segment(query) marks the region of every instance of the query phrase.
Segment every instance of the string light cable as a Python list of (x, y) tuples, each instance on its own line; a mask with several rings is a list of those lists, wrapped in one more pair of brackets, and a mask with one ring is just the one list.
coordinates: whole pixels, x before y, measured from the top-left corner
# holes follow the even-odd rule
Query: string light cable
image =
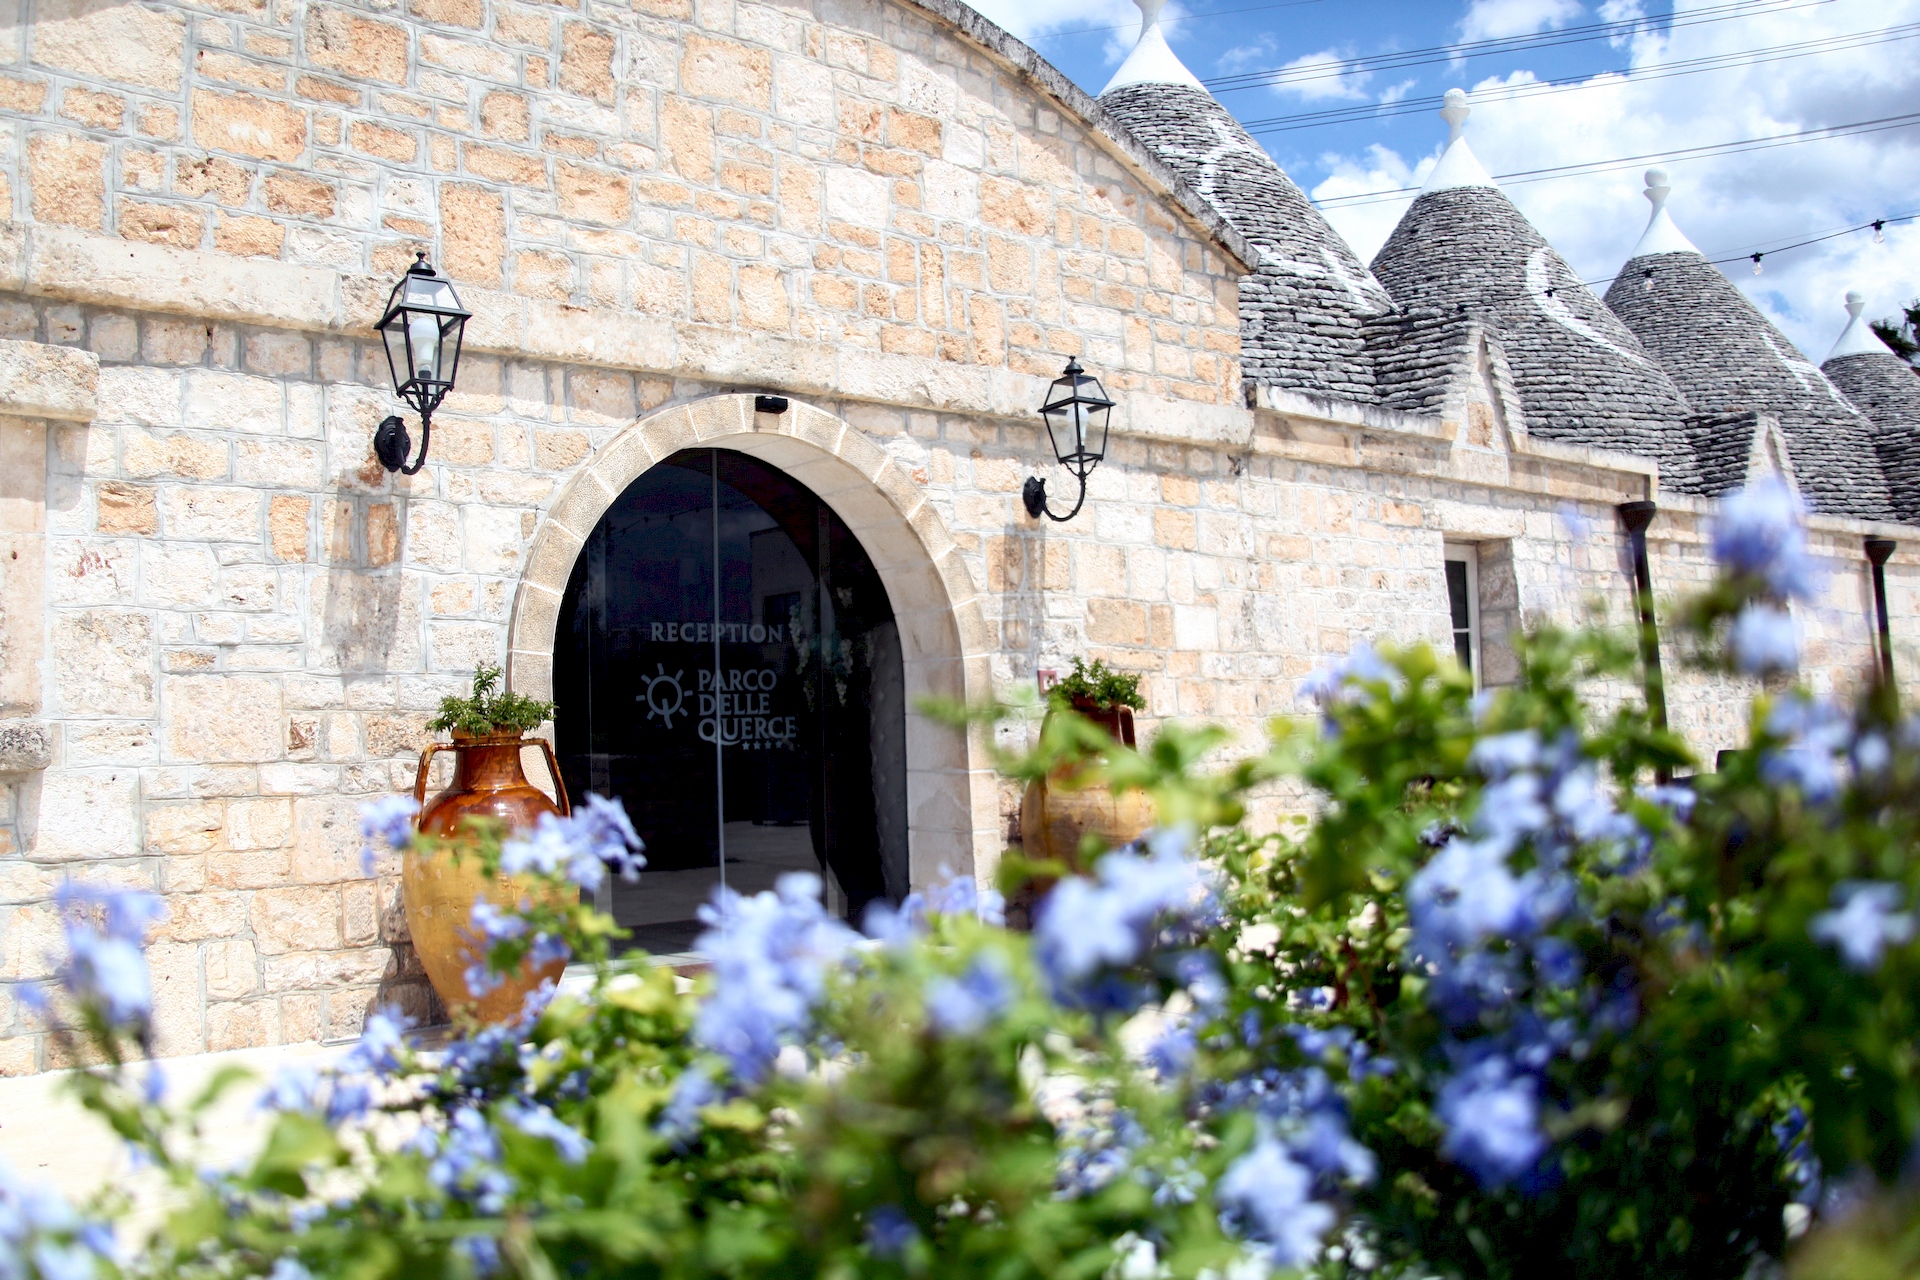
[[(1643, 68), (1623, 67), (1583, 74), (1579, 77), (1485, 90), (1475, 98), (1476, 111), (1517, 100), (1596, 87), (1596, 78), (1618, 75), (1633, 84), (1733, 68), (1752, 66), (1894, 43), (1920, 37), (1920, 21), (1871, 30), (1695, 58)], [(1443, 97), (1435, 95), (1382, 104), (1372, 103), (1247, 120), (1242, 127), (1255, 134), (1284, 132), (1423, 113), (1442, 104)]]
[[(1920, 122), (1920, 111), (1833, 126), (1821, 126), (1785, 134), (1562, 165), (1492, 175), (1496, 180), (1517, 185), (1588, 175), (1636, 166), (1647, 161), (1667, 161), (1739, 154), (1778, 147), (1913, 127)], [(1315, 202), (1319, 208), (1347, 208), (1389, 202), (1420, 190), (1410, 186), (1324, 198)]]

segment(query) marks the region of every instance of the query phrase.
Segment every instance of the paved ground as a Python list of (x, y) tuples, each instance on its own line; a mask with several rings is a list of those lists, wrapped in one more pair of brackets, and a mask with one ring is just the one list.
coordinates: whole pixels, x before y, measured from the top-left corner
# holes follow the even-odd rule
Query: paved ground
[[(49, 1181), (72, 1201), (81, 1202), (110, 1182), (133, 1195), (138, 1208), (122, 1239), (139, 1235), (161, 1207), (162, 1183), (151, 1170), (136, 1170), (126, 1145), (72, 1097), (66, 1087), (69, 1072), (57, 1072), (0, 1079), (0, 1160), (21, 1181)], [(318, 1067), (332, 1060), (349, 1046), (308, 1044), (162, 1059), (170, 1099), (192, 1098), (222, 1068), (236, 1065), (252, 1073), (253, 1079), (230, 1089), (219, 1104), (207, 1113), (201, 1141), (192, 1154), (199, 1165), (231, 1164), (250, 1156), (266, 1133), (258, 1103), (261, 1092), (283, 1066), (304, 1062)]]

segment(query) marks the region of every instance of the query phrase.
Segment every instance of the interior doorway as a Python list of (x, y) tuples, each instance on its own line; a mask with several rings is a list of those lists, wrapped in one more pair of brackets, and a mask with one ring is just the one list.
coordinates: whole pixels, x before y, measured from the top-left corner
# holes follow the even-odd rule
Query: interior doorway
[(908, 882), (904, 672), (899, 633), (885, 587), (856, 537), (827, 505), (784, 473), (743, 453), (698, 448), (675, 454), (638, 477), (602, 516), (576, 562), (561, 606), (554, 665), (557, 749), (569, 788), (621, 797), (647, 847), (648, 866), (637, 884), (614, 883), (609, 908), (637, 945), (663, 955), (687, 951), (701, 928), (694, 913), (719, 884), (747, 894), (768, 888), (784, 870), (820, 872), (831, 907), (856, 921), (872, 899), (904, 897)]

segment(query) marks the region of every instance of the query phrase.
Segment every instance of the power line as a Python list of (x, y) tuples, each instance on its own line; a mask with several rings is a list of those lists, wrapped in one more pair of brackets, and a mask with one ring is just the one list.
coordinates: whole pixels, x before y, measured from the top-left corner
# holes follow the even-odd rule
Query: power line
[[(1204, 79), (1203, 84), (1216, 92), (1230, 92), (1259, 87), (1341, 78), (1359, 71), (1389, 70), (1603, 40), (1630, 34), (1648, 24), (1644, 18), (1567, 28), (1528, 36), (1505, 37), (1313, 63), (1297, 67), (1276, 67)], [(1832, 3), (1828, 0), (1739, 0), (1733, 3), (1696, 11), (1666, 24), (1667, 30), (1756, 16), (1769, 16)]]
[[(1491, 91), (1476, 98), (1475, 107), (1494, 106), (1515, 100), (1591, 88), (1596, 77), (1614, 75), (1625, 77), (1627, 83), (1636, 84), (1678, 76), (1826, 54), (1920, 37), (1920, 23), (1909, 23), (1884, 28), (1667, 63), (1648, 69), (1627, 67), (1589, 73), (1568, 80), (1542, 82)], [(1384, 104), (1373, 103), (1243, 121), (1243, 127), (1255, 134), (1282, 132), (1420, 113), (1439, 106), (1444, 99), (1436, 95)]]
[[(1760, 259), (1866, 230), (1874, 230), (1877, 238), (1886, 226), (1920, 219), (1920, 210), (1912, 213), (1891, 215), (1816, 235), (1806, 239), (1753, 253), (1743, 250), (1724, 257), (1708, 258), (1707, 262), (1712, 265), (1725, 265), (1737, 262)], [(1617, 277), (1617, 272), (1613, 275), (1593, 280), (1582, 280), (1581, 284), (1592, 289), (1609, 283)]]
[[(1802, 130), (1793, 133), (1628, 156), (1493, 175), (1499, 181), (1520, 184), (1598, 173), (1648, 162), (1737, 154), (1812, 141), (1854, 136), (1920, 125), (1920, 111), (1866, 121)], [(1419, 190), (1416, 186), (1333, 197), (1316, 202), (1321, 208), (1346, 208), (1386, 202)]]

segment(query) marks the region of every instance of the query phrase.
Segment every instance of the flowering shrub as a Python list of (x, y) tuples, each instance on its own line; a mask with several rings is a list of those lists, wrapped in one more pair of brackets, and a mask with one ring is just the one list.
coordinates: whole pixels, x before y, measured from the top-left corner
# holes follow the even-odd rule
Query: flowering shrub
[[(0, 1181), (0, 1279), (81, 1280), (121, 1273), (308, 1280), (315, 1276), (1158, 1277), (1517, 1275), (1555, 1265), (1578, 1277), (1770, 1275), (1786, 1259), (1809, 1280), (1914, 1273), (1920, 1193), (1905, 1183), (1920, 1117), (1915, 838), (1920, 826), (1920, 732), (1894, 714), (1887, 689), (1841, 707), (1791, 687), (1791, 602), (1817, 582), (1791, 493), (1763, 487), (1731, 499), (1714, 534), (1724, 576), (1682, 614), (1692, 662), (1772, 680), (1753, 706), (1750, 743), (1705, 773), (1633, 703), (1596, 716), (1581, 690), (1636, 675), (1633, 635), (1543, 631), (1519, 642), (1520, 683), (1487, 696), (1425, 648), (1360, 650), (1313, 681), (1319, 724), (1280, 725), (1265, 753), (1209, 772), (1217, 731), (1169, 728), (1141, 753), (1120, 749), (1075, 716), (1053, 716), (1015, 774), (1038, 777), (1065, 765), (1154, 797), (1162, 825), (1051, 888), (1026, 935), (1004, 927), (1000, 897), (963, 878), (874, 909), (859, 932), (825, 913), (816, 879), (796, 874), (752, 898), (721, 891), (702, 914), (711, 969), (688, 989), (642, 957), (613, 958), (614, 925), (563, 891), (472, 917), (487, 954), (469, 984), (562, 954), (591, 968), (589, 991), (533, 998), (518, 1018), (424, 1050), (385, 1012), (330, 1070), (283, 1073), (265, 1092), (272, 1127), (257, 1157), (237, 1170), (198, 1170), (181, 1154), (206, 1099), (170, 1106), (159, 1070), (141, 1066), (152, 1002), (139, 942), (158, 905), (140, 896), (70, 889), (67, 964), (40, 1004), (77, 1055), (86, 1041), (105, 1067), (75, 1077), (83, 1097), (170, 1178), (179, 1208), (123, 1255), (107, 1235), (113, 1198), (75, 1210), (44, 1191)], [(594, 797), (574, 815), (477, 848), (487, 867), (577, 888), (639, 871), (645, 856), (619, 805)], [(1248, 789), (1286, 775), (1319, 796), (1313, 819), (1262, 834), (1241, 822)], [(385, 800), (364, 815), (369, 842), (409, 844), (411, 803)]]

